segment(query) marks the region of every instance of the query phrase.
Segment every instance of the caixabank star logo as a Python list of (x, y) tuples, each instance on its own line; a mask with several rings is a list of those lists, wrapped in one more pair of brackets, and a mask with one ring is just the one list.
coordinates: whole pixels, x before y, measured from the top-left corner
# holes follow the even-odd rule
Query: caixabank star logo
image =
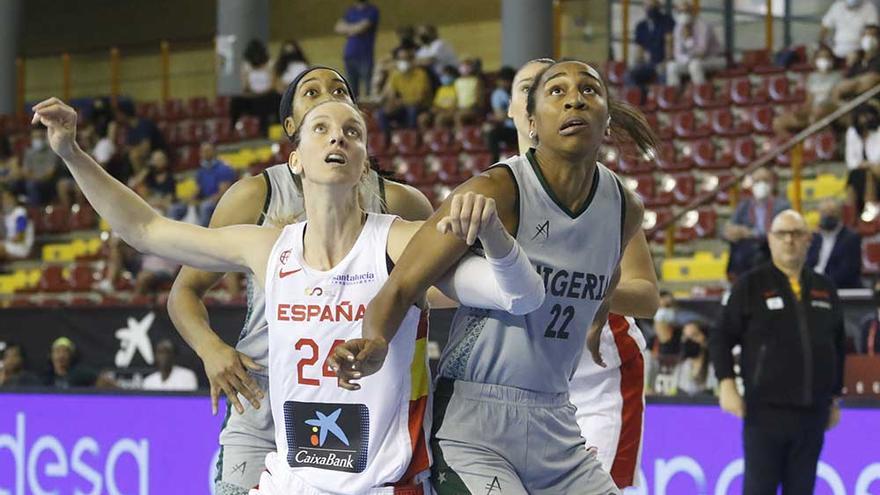
[(369, 439), (369, 409), (362, 404), (313, 403), (307, 402), (287, 401), (284, 405), (284, 413), (288, 444), (287, 464), (292, 467), (309, 467), (354, 473), (360, 473), (366, 468)]

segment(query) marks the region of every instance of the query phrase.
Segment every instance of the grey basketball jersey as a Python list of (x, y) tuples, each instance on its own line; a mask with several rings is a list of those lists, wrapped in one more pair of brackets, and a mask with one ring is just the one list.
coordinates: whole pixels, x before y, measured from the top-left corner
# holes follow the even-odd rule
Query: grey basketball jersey
[[(282, 226), (305, 219), (303, 196), (297, 188), (291, 171), (286, 163), (268, 167), (262, 174), (267, 184), (267, 195), (258, 224)], [(255, 283), (253, 276), (249, 275), (247, 282), (248, 312), (235, 349), (251, 357), (268, 371), (268, 344), (267, 323), (265, 317), (265, 295), (262, 287)], [(362, 187), (362, 201), (367, 212), (384, 213), (384, 183), (375, 171), (371, 171), (366, 187)]]
[(506, 385), (539, 392), (556, 393), (569, 391), (569, 381), (585, 348), (586, 334), (607, 291), (608, 284), (620, 260), (625, 209), (622, 185), (614, 174), (599, 163), (587, 200), (578, 211), (572, 212), (555, 198), (538, 167), (533, 151), (513, 157), (497, 165), (507, 167), (512, 173), (517, 185), (519, 220), (515, 236), (544, 281), (547, 297), (540, 308), (526, 316), (517, 316), (504, 312), (460, 307), (453, 320), (448, 343), (441, 358), (440, 376), (475, 382)]

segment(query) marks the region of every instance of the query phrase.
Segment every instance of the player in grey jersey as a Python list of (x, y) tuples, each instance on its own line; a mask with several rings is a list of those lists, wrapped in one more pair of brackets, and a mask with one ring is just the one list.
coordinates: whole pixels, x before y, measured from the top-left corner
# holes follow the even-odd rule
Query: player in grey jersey
[(639, 200), (596, 160), (599, 148), (606, 136), (624, 130), (644, 153), (655, 146), (652, 132), (639, 112), (613, 100), (597, 71), (583, 62), (569, 61), (552, 64), (537, 76), (528, 97), (529, 130), (537, 147), (523, 156), (515, 157), (466, 182), (427, 223), (397, 265), (393, 274), (368, 308), (364, 323), (364, 338), (352, 340), (337, 348), (336, 358), (350, 362), (339, 375), (341, 384), (352, 382), (354, 370), (366, 376), (381, 367), (388, 343), (407, 306), (466, 251), (466, 244), (429, 230), (443, 212), (459, 213), (473, 207), (462, 194), (476, 192), (493, 199), (508, 231), (515, 235), (547, 282), (547, 296), (541, 308), (523, 317), (462, 307), (454, 319), (450, 340), (441, 360), (441, 375), (435, 396), (432, 447), (434, 454), (433, 485), (439, 494), (483, 493), (490, 489), (507, 494), (544, 493), (579, 493), (603, 495), (620, 492), (592, 454), (586, 450), (568, 396), (568, 384), (589, 334), (593, 357), (599, 361), (597, 337), (608, 311), (609, 299), (622, 252), (641, 227), (643, 209)]
[[(268, 341), (262, 290), (248, 277), (248, 314), (235, 349), (224, 343), (211, 328), (207, 309), (200, 298), (224, 275), (183, 267), (174, 284), (168, 302), (169, 313), (178, 331), (203, 361), (211, 387), (212, 402), (215, 414), (220, 394), (226, 396), (229, 407), (220, 438), (221, 449), (215, 489), (217, 495), (244, 494), (258, 483), (266, 454), (275, 450), (274, 425), (269, 404), (267, 375)], [(238, 181), (222, 197), (211, 219), (210, 227), (245, 224), (289, 223), (304, 216), (302, 197), (287, 163), (267, 168), (263, 174)], [(293, 135), (305, 114), (317, 104), (328, 100), (353, 101), (348, 83), (338, 71), (324, 67), (313, 67), (294, 80), (286, 91), (280, 107), (280, 120), (288, 137)], [(396, 214), (407, 220), (423, 220), (432, 213), (431, 205), (419, 191), (412, 187), (384, 180), (373, 172), (368, 185), (362, 192), (363, 203), (370, 211)]]

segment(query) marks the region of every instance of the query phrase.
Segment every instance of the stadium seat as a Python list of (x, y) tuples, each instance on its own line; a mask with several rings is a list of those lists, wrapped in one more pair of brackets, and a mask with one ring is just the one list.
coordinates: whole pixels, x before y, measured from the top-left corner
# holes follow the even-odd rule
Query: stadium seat
[(213, 109), (209, 103), (208, 99), (205, 97), (193, 97), (188, 99), (186, 105), (186, 113), (189, 118), (196, 119), (205, 119), (213, 116)]
[(185, 117), (184, 105), (181, 99), (170, 99), (162, 103), (161, 108), (161, 119), (175, 121)]
[(673, 203), (681, 205), (686, 204), (693, 199), (695, 195), (696, 183), (694, 175), (687, 173), (676, 173), (674, 174), (665, 174), (660, 177), (658, 181), (659, 189), (655, 195), (655, 200), (660, 204), (668, 204)]
[(70, 290), (70, 285), (64, 276), (62, 266), (58, 265), (49, 265), (44, 268), (39, 282), (37, 287), (39, 291), (53, 293), (65, 292)]
[(676, 86), (661, 86), (657, 88), (656, 95), (658, 108), (662, 111), (673, 112), (689, 110), (693, 104), (690, 93), (686, 90), (682, 95), (680, 88)]
[(775, 115), (774, 109), (767, 105), (762, 105), (753, 108), (751, 111), (751, 122), (753, 132), (764, 135), (771, 135), (775, 133), (772, 126)]
[(160, 112), (158, 103), (154, 102), (142, 102), (135, 105), (136, 110), (136, 114), (140, 117), (155, 121), (159, 120), (160, 116)]
[(260, 137), (260, 124), (258, 118), (250, 116), (242, 116), (235, 125), (235, 135), (242, 140), (254, 139)]
[(617, 168), (619, 172), (624, 175), (633, 175), (653, 172), (655, 168), (655, 163), (653, 159), (645, 159), (636, 149), (622, 149), (617, 161)]
[(625, 85), (625, 77), (627, 68), (626, 63), (617, 61), (610, 61), (606, 63), (605, 68), (606, 76), (608, 81), (611, 85), (620, 86)]
[(620, 98), (627, 103), (635, 107), (642, 107), (642, 92), (640, 88), (636, 86), (625, 86), (621, 91)]
[(672, 115), (672, 125), (675, 136), (681, 138), (693, 138), (706, 137), (710, 135), (711, 131), (708, 125), (699, 121), (693, 112), (687, 111), (677, 113)]
[(199, 147), (194, 145), (189, 146), (181, 146), (176, 149), (177, 155), (177, 160), (173, 165), (173, 171), (179, 171), (192, 170), (198, 168), (200, 160), (200, 154)]
[(739, 136), (748, 134), (751, 130), (751, 126), (749, 122), (739, 121), (733, 111), (729, 108), (719, 108), (709, 111), (708, 116), (713, 134), (720, 136)]
[(715, 171), (702, 175), (699, 182), (699, 194), (707, 194), (715, 190), (715, 203), (721, 205), (729, 205), (731, 197), (730, 189), (720, 189), (717, 187), (729, 181), (733, 176), (732, 172), (720, 171)]
[(629, 189), (640, 196), (640, 197), (645, 204), (651, 204), (655, 194), (655, 184), (654, 177), (648, 173), (644, 175), (641, 175), (625, 177), (622, 178), (624, 185)]
[(228, 117), (230, 109), (230, 97), (226, 96), (217, 96), (213, 102), (213, 109), (212, 114), (216, 117)]
[(681, 220), (678, 228), (680, 237), (690, 240), (714, 237), (716, 227), (717, 215), (714, 209), (710, 208), (699, 208), (701, 209), (691, 211), (685, 214)]
[(437, 176), (440, 181), (445, 184), (458, 184), (462, 179), (459, 166), (458, 157), (455, 155), (443, 154), (441, 155), (432, 155), (427, 157), (426, 161), (429, 165), (429, 169), (437, 171)]
[[(434, 182), (427, 173), (427, 169), (424, 158), (420, 156), (408, 156), (404, 157), (397, 157), (392, 161), (395, 173), (411, 184), (416, 186)], [(436, 176), (432, 178), (436, 180)]]
[(35, 232), (38, 234), (59, 234), (69, 232), (69, 219), (68, 212), (62, 208), (49, 205), (45, 208), (42, 213), (38, 222), (35, 226)]
[(422, 139), (423, 150), (425, 153), (444, 154), (450, 154), (458, 152), (458, 145), (454, 139), (452, 131), (445, 129), (430, 129), (423, 134)]
[(700, 140), (692, 141), (691, 146), (692, 152), (691, 157), (695, 166), (701, 169), (726, 169), (730, 167), (732, 160), (718, 153), (714, 143), (711, 139), (705, 138)]
[(463, 150), (470, 152), (486, 151), (487, 149), (480, 126), (467, 126), (460, 129), (456, 134), (456, 140), (460, 143)]
[(771, 77), (766, 81), (768, 94), (771, 101), (778, 104), (785, 104), (800, 103), (805, 100), (805, 91), (801, 88), (791, 88), (791, 84), (786, 74), (776, 75)]
[(708, 109), (723, 107), (729, 105), (729, 93), (722, 91), (717, 91), (713, 83), (704, 83), (694, 86), (692, 94), (693, 103), (699, 108)]
[(837, 151), (837, 141), (833, 131), (827, 130), (809, 137), (806, 141), (810, 142), (811, 146), (814, 150), (815, 157), (819, 160), (828, 161), (834, 159)]
[(81, 263), (75, 265), (72, 269), (70, 275), (70, 281), (69, 281), (71, 290), (75, 292), (87, 292), (92, 290), (95, 279), (95, 273), (92, 267), (88, 264)]
[(226, 143), (234, 140), (234, 135), (231, 123), (229, 119), (224, 117), (219, 118), (209, 119), (203, 121), (204, 131), (204, 139), (213, 143)]
[(657, 169), (662, 171), (669, 172), (688, 170), (692, 167), (693, 163), (690, 157), (677, 150), (675, 146), (668, 142), (663, 142), (658, 145), (656, 161)]
[(486, 152), (480, 152), (478, 153), (464, 153), (460, 154), (460, 172), (463, 177), (468, 177), (482, 172), (492, 166), (494, 162), (490, 153)]
[(391, 143), (397, 154), (404, 155), (411, 155), (420, 153), (420, 144), (419, 139), (420, 137), (418, 131), (414, 129), (399, 129), (392, 132), (391, 137)]
[(177, 124), (176, 140), (171, 144), (194, 144), (199, 143), (203, 140), (204, 132), (201, 122), (190, 120), (181, 120)]
[(69, 222), (70, 230), (72, 231), (93, 230), (97, 225), (97, 216), (93, 208), (87, 204), (83, 205), (75, 204), (71, 207)]
[(750, 80), (744, 77), (733, 80), (730, 86), (730, 99), (735, 105), (742, 106), (752, 106), (766, 102), (766, 96), (758, 91), (754, 91)]
[(667, 114), (662, 114), (662, 116), (657, 113), (646, 113), (644, 116), (649, 125), (661, 140), (668, 140), (673, 138), (674, 136), (673, 130), (670, 124), (670, 120)]
[(373, 133), (368, 135), (368, 150), (371, 155), (379, 157), (385, 156), (390, 153), (390, 148), (388, 146), (386, 136), (380, 132), (378, 133)]

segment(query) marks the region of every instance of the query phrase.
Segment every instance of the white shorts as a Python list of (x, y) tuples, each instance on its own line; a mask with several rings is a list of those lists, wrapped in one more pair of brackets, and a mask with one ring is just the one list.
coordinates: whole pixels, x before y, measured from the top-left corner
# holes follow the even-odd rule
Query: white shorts
[[(265, 462), (267, 470), (261, 474), (258, 488), (251, 490), (249, 495), (334, 495), (316, 489), (291, 472), (285, 461), (278, 456), (277, 452), (272, 452), (266, 456)], [(427, 479), (417, 485), (402, 487), (383, 487), (375, 488), (363, 494), (350, 494), (354, 495), (428, 495), (432, 493)], [(424, 474), (425, 479), (428, 473)]]
[(595, 449), (602, 466), (609, 472), (619, 488), (635, 486), (640, 461), (644, 413), (644, 356), (646, 342), (634, 320), (611, 314), (601, 336), (600, 351), (607, 367), (603, 368), (596, 365), (589, 353), (585, 352), (570, 384), (570, 399), (577, 409), (576, 417), (587, 447)]

